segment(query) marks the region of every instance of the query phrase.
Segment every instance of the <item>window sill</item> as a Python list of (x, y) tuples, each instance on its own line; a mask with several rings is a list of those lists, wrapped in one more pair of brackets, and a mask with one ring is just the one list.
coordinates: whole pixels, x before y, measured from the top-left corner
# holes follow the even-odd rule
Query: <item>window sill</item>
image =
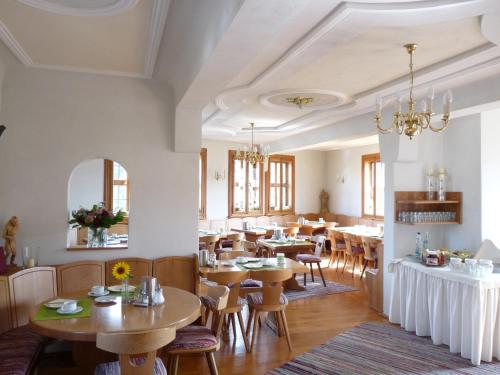
[(65, 250), (70, 251), (89, 251), (100, 250), (98, 251), (107, 250), (127, 250), (128, 248), (128, 244), (124, 243), (126, 244), (113, 245), (109, 245), (101, 247), (88, 247), (85, 245), (78, 245), (69, 247)]

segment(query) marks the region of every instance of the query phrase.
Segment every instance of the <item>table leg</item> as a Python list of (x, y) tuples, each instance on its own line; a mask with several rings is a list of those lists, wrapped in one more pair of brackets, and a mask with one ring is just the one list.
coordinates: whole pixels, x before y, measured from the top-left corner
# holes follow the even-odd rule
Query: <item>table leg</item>
[(73, 342), (72, 347), (73, 360), (74, 360), (82, 375), (93, 374), (96, 366), (101, 363), (112, 362), (117, 360), (116, 354), (110, 353), (99, 349), (95, 347), (95, 342)]
[(303, 286), (299, 285), (299, 284), (295, 277), (296, 277), (296, 274), (293, 274), (292, 278), (289, 279), (283, 282), (283, 286), (284, 290), (304, 291), (306, 290)]

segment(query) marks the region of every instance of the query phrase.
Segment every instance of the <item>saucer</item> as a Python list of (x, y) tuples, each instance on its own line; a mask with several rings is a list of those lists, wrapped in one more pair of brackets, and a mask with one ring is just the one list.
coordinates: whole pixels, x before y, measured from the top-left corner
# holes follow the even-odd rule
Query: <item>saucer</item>
[(75, 310), (71, 311), (64, 311), (60, 308), (56, 310), (58, 314), (66, 315), (75, 314), (80, 312), (83, 311), (83, 307), (82, 306), (78, 306)]
[(116, 298), (116, 296), (112, 295), (108, 296), (101, 296), (94, 299), (96, 300), (93, 300), (97, 303), (108, 303), (115, 302)]
[[(108, 291), (115, 292), (122, 292), (122, 285), (115, 285), (107, 287)], [(136, 289), (136, 287), (132, 285), (128, 285), (127, 287), (127, 291), (132, 292)]]
[(104, 293), (100, 294), (96, 294), (91, 292), (88, 292), (88, 295), (92, 297), (96, 297), (105, 296), (109, 294), (110, 293), (109, 290), (105, 290)]

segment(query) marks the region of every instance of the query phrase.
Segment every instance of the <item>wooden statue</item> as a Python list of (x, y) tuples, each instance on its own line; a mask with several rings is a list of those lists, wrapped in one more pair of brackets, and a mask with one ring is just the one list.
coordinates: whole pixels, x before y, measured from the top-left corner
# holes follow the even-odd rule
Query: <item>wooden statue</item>
[(13, 265), (15, 264), (16, 250), (16, 240), (15, 238), (18, 230), (19, 224), (17, 217), (13, 216), (6, 224), (3, 232), (3, 237), (5, 241), (5, 251), (8, 258), (9, 254), (11, 256), (10, 260), (10, 264)]
[(323, 215), (329, 212), (329, 193), (324, 190), (322, 190), (320, 194), (320, 214)]

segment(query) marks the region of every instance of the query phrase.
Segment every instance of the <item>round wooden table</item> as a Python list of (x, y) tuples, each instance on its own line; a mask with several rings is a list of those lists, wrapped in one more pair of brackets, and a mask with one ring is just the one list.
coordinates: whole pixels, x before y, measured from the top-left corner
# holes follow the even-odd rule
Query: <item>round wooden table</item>
[[(62, 340), (73, 341), (73, 358), (79, 367), (91, 369), (98, 363), (109, 360), (110, 356), (99, 352), (95, 347), (97, 332), (115, 332), (149, 330), (173, 326), (177, 329), (187, 326), (197, 320), (200, 315), (201, 304), (199, 299), (196, 295), (180, 289), (169, 287), (163, 287), (165, 300), (164, 304), (159, 306), (139, 307), (130, 304), (122, 305), (121, 297), (117, 296), (115, 304), (98, 304), (94, 302), (90, 316), (85, 318), (75, 318), (56, 320), (32, 321), (39, 308), (38, 306), (30, 313), (30, 324), (33, 329), (42, 335)], [(81, 299), (88, 298), (86, 291), (69, 295), (59, 296), (57, 298), (64, 298)]]

